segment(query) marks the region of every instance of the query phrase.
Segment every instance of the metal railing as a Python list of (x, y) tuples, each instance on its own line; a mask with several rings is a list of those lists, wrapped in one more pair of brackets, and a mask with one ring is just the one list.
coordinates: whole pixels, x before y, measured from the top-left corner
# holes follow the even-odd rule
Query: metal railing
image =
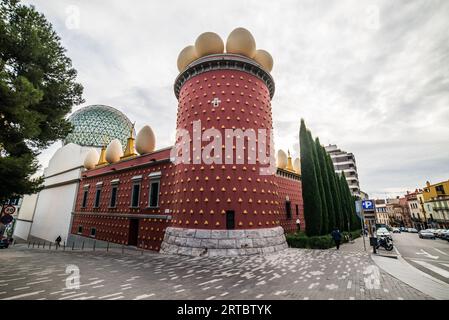
[[(94, 240), (91, 246), (86, 246), (85, 241), (78, 242), (72, 241), (69, 243), (63, 242), (62, 244), (54, 242), (44, 241), (27, 241), (27, 248), (34, 249), (39, 249), (51, 251), (56, 251), (60, 250), (65, 251), (97, 252), (121, 252), (121, 254), (137, 253), (141, 255), (145, 252), (152, 253), (152, 251), (143, 249), (143, 242), (141, 243), (141, 247), (136, 247), (132, 249), (128, 248), (125, 244), (118, 244), (108, 241), (102, 241), (103, 244), (106, 243), (105, 246), (97, 246), (96, 240)], [(111, 247), (111, 243), (113, 245), (120, 245), (118, 246)], [(13, 241), (11, 245), (14, 245), (14, 239)]]

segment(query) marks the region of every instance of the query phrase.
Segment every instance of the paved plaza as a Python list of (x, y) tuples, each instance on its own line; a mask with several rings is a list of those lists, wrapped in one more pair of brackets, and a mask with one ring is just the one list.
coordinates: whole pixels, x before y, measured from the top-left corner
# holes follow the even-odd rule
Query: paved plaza
[[(431, 298), (382, 271), (374, 264), (369, 255), (361, 250), (353, 250), (354, 245), (343, 246), (341, 251), (329, 250), (286, 249), (280, 252), (266, 255), (206, 258), (200, 257), (176, 256), (148, 253), (131, 252), (123, 254), (116, 252), (71, 251), (32, 249), (24, 245), (18, 245), (0, 252), (0, 266), (3, 271), (0, 275), (0, 299), (49, 299), (54, 300), (83, 299), (260, 299), (421, 299)], [(74, 283), (68, 277), (79, 268), (79, 288), (73, 287)]]

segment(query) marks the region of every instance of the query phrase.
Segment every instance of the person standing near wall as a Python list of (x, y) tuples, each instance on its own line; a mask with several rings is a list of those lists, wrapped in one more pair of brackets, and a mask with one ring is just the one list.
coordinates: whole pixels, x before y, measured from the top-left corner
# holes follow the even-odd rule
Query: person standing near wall
[(336, 249), (339, 250), (339, 247), (341, 242), (341, 238), (342, 236), (338, 228), (336, 227), (334, 227), (334, 229), (331, 234), (332, 237), (336, 245)]

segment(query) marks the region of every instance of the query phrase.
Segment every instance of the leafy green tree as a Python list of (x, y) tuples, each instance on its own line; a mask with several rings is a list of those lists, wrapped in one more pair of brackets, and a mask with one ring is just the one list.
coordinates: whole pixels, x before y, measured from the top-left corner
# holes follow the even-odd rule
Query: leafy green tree
[(328, 210), (326, 201), (325, 188), (323, 178), (323, 172), (322, 174), (323, 169), (321, 166), (319, 153), (318, 148), (315, 143), (313, 139), (310, 131), (308, 131), (309, 140), (313, 150), (313, 157), (314, 163), (317, 179), (320, 195), (322, 206), (322, 215), (321, 234), (325, 234), (328, 233), (328, 226), (329, 220), (328, 215)]
[(345, 196), (345, 201), (347, 216), (347, 220), (349, 224), (349, 229), (352, 231), (359, 229), (360, 223), (359, 224), (359, 219), (356, 214), (355, 203), (355, 202), (357, 198), (352, 195), (348, 184), (346, 179), (344, 178), (342, 182), (344, 190)]
[(71, 128), (70, 123), (64, 118), (71, 110), (72, 106), (82, 103), (82, 86), (75, 82), (77, 72), (72, 66), (71, 61), (65, 54), (65, 50), (60, 43), (60, 39), (44, 16), (36, 11), (33, 7), (20, 4), (18, 0), (3, 0), (0, 4), (0, 164), (0, 201), (19, 195), (33, 193), (39, 190), (43, 181), (42, 177), (32, 178), (38, 169), (38, 163), (36, 157), (42, 149), (67, 135)]
[(350, 227), (349, 220), (351, 208), (350, 205), (350, 196), (348, 184), (346, 179), (344, 173), (342, 173), (339, 178), (340, 178), (340, 191), (342, 198), (342, 206), (343, 210), (342, 214), (343, 218), (343, 230), (350, 231)]
[(300, 131), (299, 136), (300, 144), (302, 183), (302, 189), (304, 209), (304, 216), (306, 224), (306, 234), (309, 236), (313, 236), (320, 235), (321, 231), (322, 217), (322, 205), (313, 156), (313, 145), (310, 140), (304, 120), (301, 119)]
[(333, 199), (333, 202), (335, 222), (334, 226), (332, 228), (336, 227), (342, 230), (342, 210), (343, 212), (342, 206), (342, 202), (340, 193), (339, 182), (338, 177), (335, 171), (332, 160), (329, 154), (326, 154), (326, 159), (329, 176), (330, 187)]
[(327, 205), (327, 229), (324, 233), (329, 233), (333, 229), (335, 225), (335, 215), (334, 202), (332, 193), (331, 188), (331, 182), (329, 178), (328, 166), (326, 159), (326, 152), (324, 148), (321, 144), (318, 136), (315, 141), (316, 148), (319, 160), (319, 164), (321, 169), (323, 183), (324, 189), (324, 195), (325, 201)]
[(361, 224), (360, 219), (357, 215), (356, 213), (355, 202), (359, 199), (357, 198), (358, 197), (352, 196), (352, 205), (351, 224), (351, 229), (352, 231), (356, 230), (361, 229)]

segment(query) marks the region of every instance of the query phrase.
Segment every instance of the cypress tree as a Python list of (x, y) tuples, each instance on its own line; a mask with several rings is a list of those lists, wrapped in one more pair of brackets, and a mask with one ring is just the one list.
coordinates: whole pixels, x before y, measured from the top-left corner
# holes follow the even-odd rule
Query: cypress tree
[(358, 199), (352, 195), (349, 186), (347, 182), (345, 186), (345, 191), (347, 199), (347, 205), (348, 219), (350, 227), (350, 230), (353, 231), (359, 229), (360, 223), (359, 224), (359, 219), (356, 213), (355, 202)]
[(306, 234), (309, 236), (319, 235), (321, 231), (322, 215), (322, 204), (319, 189), (313, 158), (313, 146), (310, 142), (304, 120), (301, 119), (300, 131), (299, 135), (300, 145), (302, 181), (302, 189), (304, 209), (304, 216), (306, 224)]
[(349, 214), (348, 210), (350, 210), (348, 195), (347, 191), (348, 187), (348, 185), (344, 174), (342, 171), (342, 173), (339, 178), (340, 178), (340, 193), (342, 197), (342, 207), (343, 211), (342, 212), (342, 216), (343, 230), (349, 231), (349, 227), (348, 222)]
[(329, 233), (334, 228), (335, 224), (335, 215), (334, 202), (331, 190), (331, 183), (329, 178), (328, 167), (326, 159), (326, 152), (324, 148), (320, 143), (319, 138), (316, 138), (315, 141), (317, 151), (322, 175), (324, 190), (325, 201), (327, 206), (327, 229), (325, 233)]
[(326, 157), (330, 182), (331, 192), (333, 196), (333, 202), (334, 212), (335, 224), (332, 228), (336, 227), (342, 230), (342, 216), (341, 214), (342, 210), (341, 195), (340, 197), (339, 183), (332, 161), (331, 157), (326, 152)]
[(307, 130), (309, 142), (311, 146), (313, 154), (313, 159), (317, 180), (318, 184), (318, 188), (321, 202), (322, 210), (321, 212), (322, 216), (321, 230), (320, 234), (326, 234), (328, 225), (328, 215), (324, 187), (322, 175), (322, 170), (320, 166), (319, 158), (316, 146), (313, 139), (311, 132)]
[(361, 229), (360, 219), (358, 217), (356, 213), (355, 203), (357, 199), (357, 197), (353, 196), (351, 196), (351, 201), (352, 199), (351, 205), (352, 203), (351, 223), (351, 229), (352, 231), (356, 230)]

